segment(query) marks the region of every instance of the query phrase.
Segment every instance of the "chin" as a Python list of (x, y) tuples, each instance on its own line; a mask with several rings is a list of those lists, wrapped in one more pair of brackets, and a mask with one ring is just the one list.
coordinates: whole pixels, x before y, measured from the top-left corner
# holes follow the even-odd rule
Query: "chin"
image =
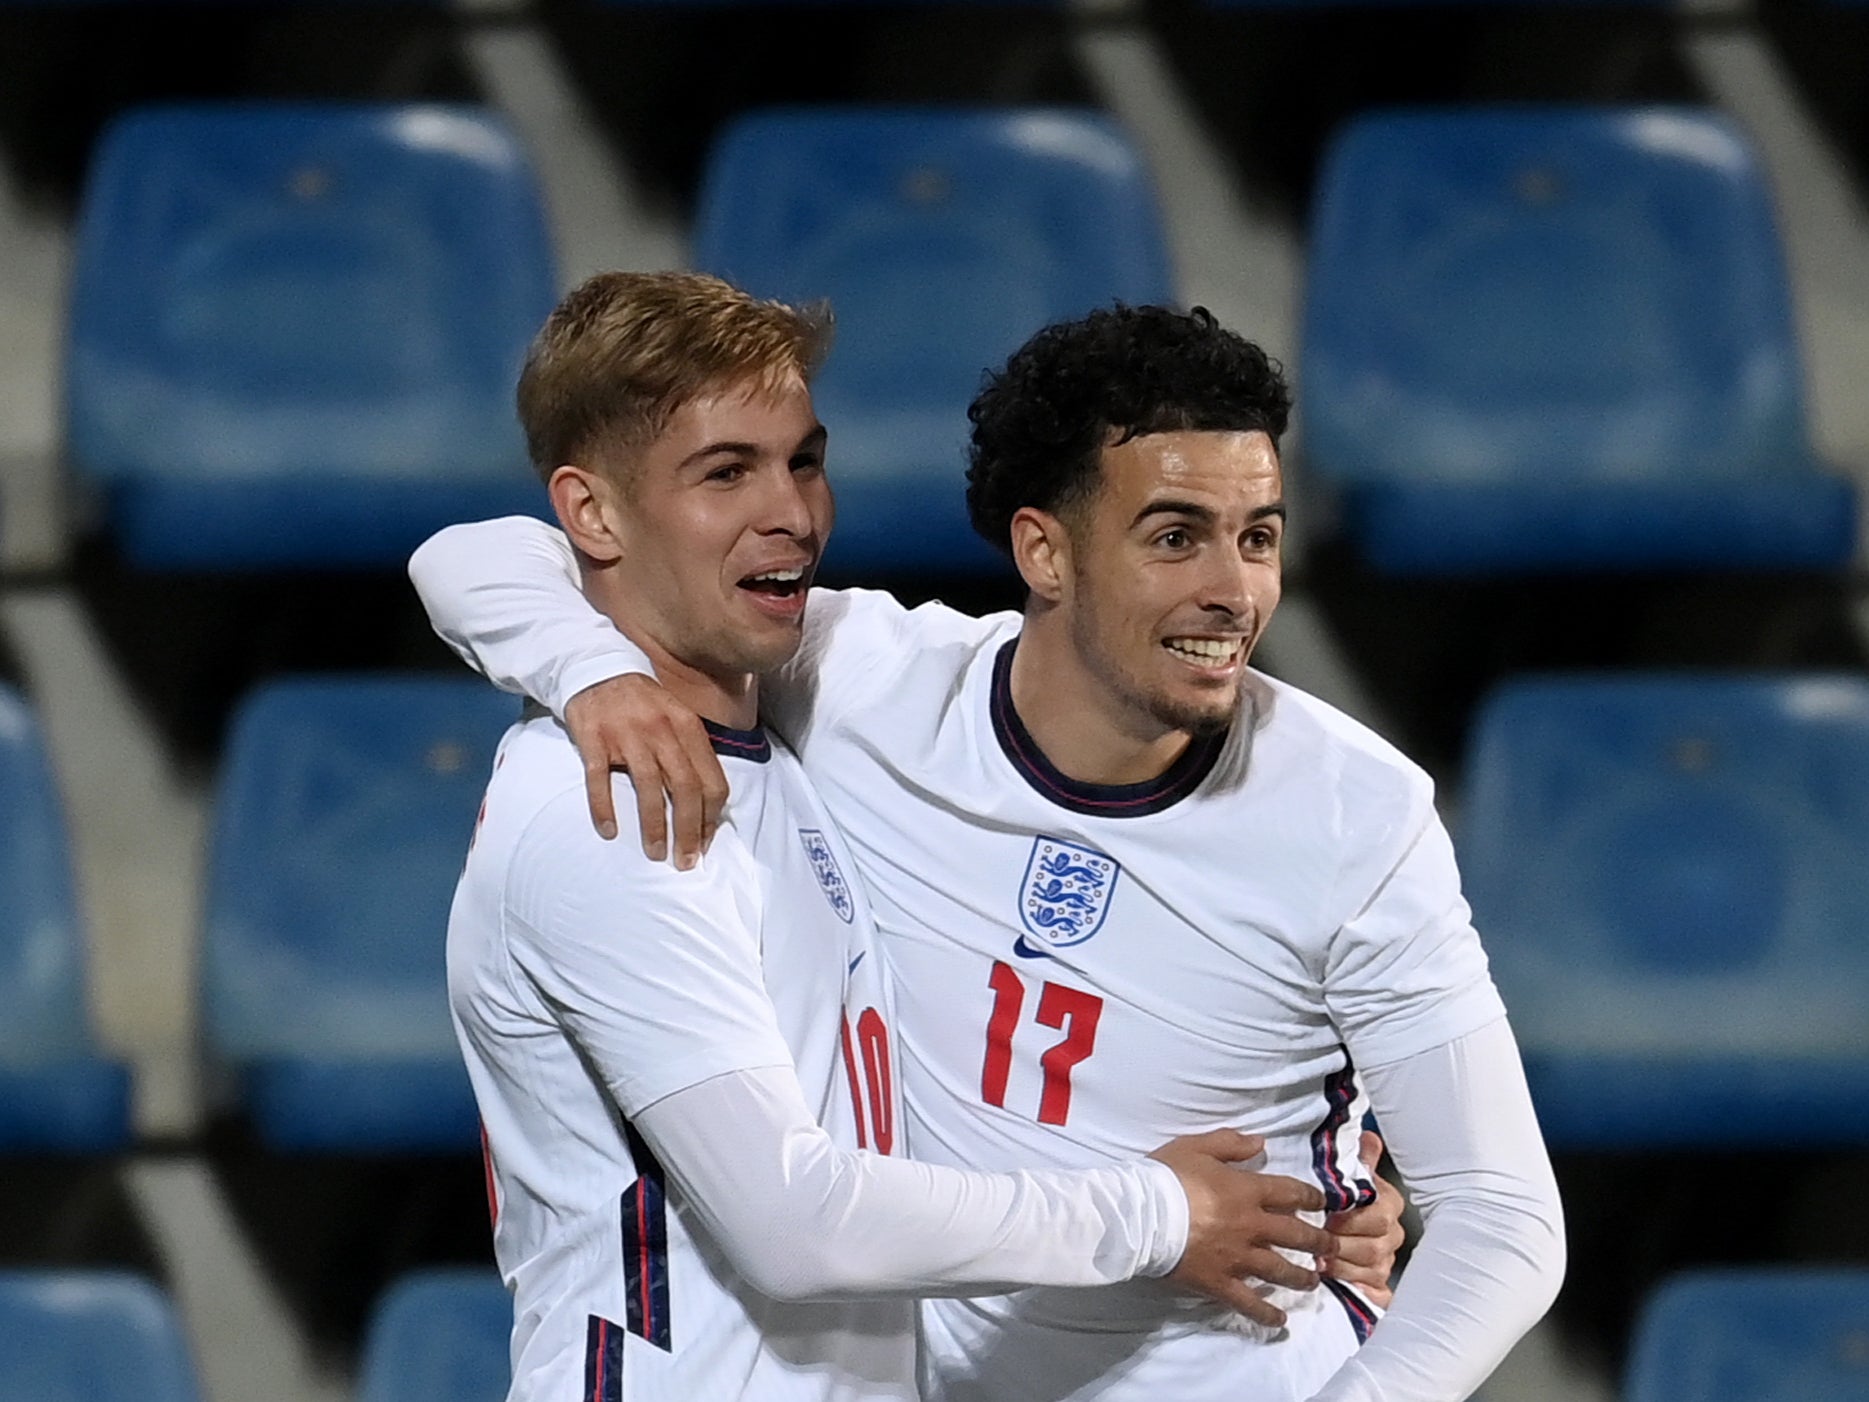
[(1158, 697), (1150, 709), (1155, 718), (1163, 724), (1198, 738), (1211, 736), (1226, 732), (1237, 714), (1238, 690), (1232, 688), (1224, 698), (1207, 697), (1199, 700), (1176, 697)]
[(748, 649), (745, 670), (757, 673), (766, 673), (783, 666), (795, 656), (802, 641), (802, 631), (795, 631), (782, 638), (762, 641), (760, 645)]

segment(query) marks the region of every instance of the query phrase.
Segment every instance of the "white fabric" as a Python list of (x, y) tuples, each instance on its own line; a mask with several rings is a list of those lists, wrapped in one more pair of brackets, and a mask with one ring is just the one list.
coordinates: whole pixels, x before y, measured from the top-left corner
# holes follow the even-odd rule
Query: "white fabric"
[[(1008, 736), (995, 669), (1021, 623), (1015, 614), (975, 620), (935, 605), (908, 611), (883, 593), (814, 591), (799, 657), (761, 693), (843, 831), (873, 904), (896, 989), (909, 1146), (918, 1159), (981, 1168), (1110, 1163), (1179, 1134), (1228, 1125), (1267, 1134), (1269, 1168), (1319, 1182), (1339, 1201), (1367, 1187), (1354, 1147), (1367, 1100), (1355, 1068), (1413, 1062), (1502, 1019), (1426, 775), (1366, 729), (1298, 690), (1250, 673), (1242, 713), (1212, 771), (1168, 804), (1065, 791)], [(1330, 1292), (1276, 1294), (1292, 1321), (1279, 1339), (1207, 1307), (1130, 1285), (1091, 1291), (1043, 1289), (969, 1303), (934, 1301), (923, 1309), (933, 1395), (1021, 1402), (1170, 1395), (1183, 1399), (1460, 1398), (1542, 1309), (1548, 1296), (1474, 1299), (1456, 1366), (1420, 1315), (1445, 1293), (1415, 1280), (1390, 1317), (1403, 1341), (1346, 1365), (1354, 1348), (1346, 1304)], [(411, 568), (439, 631), (492, 678), (562, 709), (579, 684), (648, 666), (624, 638), (590, 627), (565, 548), (547, 527), (509, 521), (451, 530), (426, 546)], [(1412, 1276), (1505, 1272), (1512, 1239), (1476, 1242), (1471, 1264), (1439, 1239), (1460, 1213), (1432, 1218)], [(1405, 1176), (1446, 1119), (1463, 1114), (1458, 1096), (1440, 1104), (1380, 1106)], [(1486, 1160), (1487, 1142), (1454, 1136), (1469, 1184), (1533, 1182), (1544, 1164)], [(1561, 1270), (1561, 1243), (1530, 1236), (1539, 1279)], [(1057, 861), (1090, 866), (1074, 890), (1046, 884)], [(1493, 1204), (1499, 1214), (1528, 1210), (1512, 1190)]]
[(971, 1173), (874, 1154), (841, 1152), (813, 1119), (792, 1078), (781, 1070), (730, 1073), (676, 1094), (641, 1114), (638, 1127), (683, 1189), (694, 1218), (760, 1292), (783, 1300), (978, 1293), (992, 1286), (1039, 1281), (1091, 1285), (1166, 1274), (1178, 1262), (1187, 1236), (1188, 1202), (1171, 1169), (1143, 1159), (1088, 1172)]
[[(774, 744), (769, 761), (724, 758), (733, 786), (724, 827), (700, 867), (686, 874), (644, 858), (637, 843), (599, 841), (587, 820), (580, 762), (557, 720), (523, 721), (504, 738), (449, 923), (450, 1002), (487, 1131), (498, 1265), (515, 1294), (514, 1401), (592, 1396), (585, 1372), (593, 1317), (624, 1336), (620, 1391), (625, 1402), (744, 1397), (758, 1402), (905, 1401), (915, 1396), (913, 1306), (874, 1294), (1005, 1287), (1008, 1281), (1100, 1282), (1171, 1267), (1186, 1243), (1187, 1200), (1162, 1164), (1133, 1162), (1093, 1174), (983, 1175), (884, 1158), (900, 1126), (888, 998), (866, 902), (842, 876), (850, 862), (791, 754)], [(667, 1211), (659, 1223), (644, 1182), (665, 1173)], [(862, 1303), (819, 1303), (861, 1292)]]
[(1394, 1306), (1360, 1352), (1318, 1393), (1315, 1402), (1432, 1402), (1468, 1396), (1498, 1364), (1519, 1334), (1545, 1313), (1562, 1281), (1565, 1245), (1559, 1194), (1532, 1111), (1516, 1043), (1502, 1018), (1464, 1038), (1365, 1073), (1388, 1143), (1427, 1228), (1397, 1289)]

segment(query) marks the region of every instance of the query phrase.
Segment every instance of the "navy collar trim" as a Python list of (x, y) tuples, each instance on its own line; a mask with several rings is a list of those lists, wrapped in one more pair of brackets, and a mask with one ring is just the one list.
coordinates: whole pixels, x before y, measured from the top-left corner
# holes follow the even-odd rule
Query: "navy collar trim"
[(1224, 748), (1225, 734), (1193, 739), (1173, 764), (1159, 776), (1138, 784), (1106, 785), (1088, 783), (1065, 776), (1044, 755), (1017, 714), (1012, 698), (1011, 667), (1018, 640), (1014, 637), (1001, 648), (994, 663), (989, 710), (994, 733), (1008, 760), (1034, 790), (1056, 805), (1081, 814), (1119, 818), (1143, 816), (1168, 809), (1196, 790), (1212, 770)]
[(702, 718), (714, 752), (718, 755), (743, 759), (758, 763), (765, 763), (771, 758), (772, 750), (769, 738), (762, 726), (747, 730), (738, 730), (723, 726)]

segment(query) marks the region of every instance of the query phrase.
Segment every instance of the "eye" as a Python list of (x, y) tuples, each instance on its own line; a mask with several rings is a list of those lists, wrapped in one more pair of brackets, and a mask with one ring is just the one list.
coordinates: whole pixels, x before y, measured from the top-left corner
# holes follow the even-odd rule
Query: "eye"
[(1157, 536), (1155, 544), (1170, 550), (1182, 550), (1190, 547), (1193, 543), (1192, 536), (1186, 528), (1177, 526), (1166, 529)]
[(790, 470), (797, 475), (807, 475), (823, 471), (824, 466), (823, 454), (812, 452), (799, 454), (790, 460)]
[(747, 469), (744, 464), (736, 462), (726, 462), (710, 470), (705, 477), (704, 481), (728, 484), (736, 482), (745, 475)]
[(1267, 527), (1260, 527), (1247, 532), (1246, 539), (1247, 548), (1258, 551), (1269, 551), (1277, 548), (1279, 537), (1277, 531)]

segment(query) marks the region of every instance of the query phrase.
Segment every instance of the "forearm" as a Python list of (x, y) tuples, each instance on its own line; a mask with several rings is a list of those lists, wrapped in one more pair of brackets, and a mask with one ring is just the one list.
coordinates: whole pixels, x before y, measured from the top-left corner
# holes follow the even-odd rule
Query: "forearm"
[(885, 1294), (942, 1295), (998, 1293), (1025, 1285), (1092, 1286), (1171, 1271), (1182, 1255), (1188, 1230), (1187, 1198), (1168, 1167), (1146, 1160), (1097, 1170), (986, 1174), (840, 1150), (810, 1116), (789, 1074), (753, 1071), (716, 1078), (652, 1105), (636, 1122), (710, 1235), (745, 1278), (764, 1294), (791, 1300)]
[(1516, 1342), (1548, 1310), (1564, 1275), (1562, 1209), (1508, 1024), (1501, 1020), (1445, 1047), (1365, 1073), (1388, 1146), (1424, 1219), (1424, 1230), (1390, 1308), (1362, 1349), (1336, 1373), (1312, 1402), (1457, 1402), (1476, 1390)]
[(580, 588), (574, 552), (562, 532), (530, 517), (508, 517), (446, 528), (421, 545), (409, 561), (409, 574), (436, 633), (464, 660), (500, 688), (532, 697), (561, 716), (570, 697), (591, 684), (627, 672), (650, 672), (647, 658), (586, 600)]

